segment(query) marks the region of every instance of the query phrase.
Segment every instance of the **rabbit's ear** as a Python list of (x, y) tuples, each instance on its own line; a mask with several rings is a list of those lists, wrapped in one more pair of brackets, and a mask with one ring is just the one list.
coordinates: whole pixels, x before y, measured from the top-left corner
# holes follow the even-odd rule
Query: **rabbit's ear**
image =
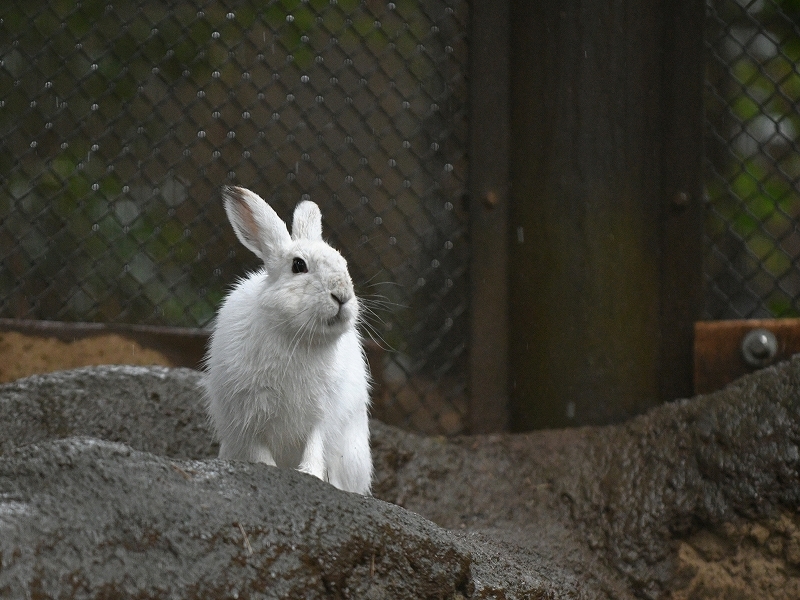
[(292, 240), (304, 239), (311, 240), (321, 240), (322, 236), (321, 213), (318, 207), (314, 202), (308, 201), (304, 201), (296, 206), (293, 216), (292, 227)]
[(282, 248), (288, 245), (291, 241), (285, 224), (265, 201), (256, 194), (244, 188), (225, 186), (222, 191), (226, 213), (240, 242), (265, 262)]

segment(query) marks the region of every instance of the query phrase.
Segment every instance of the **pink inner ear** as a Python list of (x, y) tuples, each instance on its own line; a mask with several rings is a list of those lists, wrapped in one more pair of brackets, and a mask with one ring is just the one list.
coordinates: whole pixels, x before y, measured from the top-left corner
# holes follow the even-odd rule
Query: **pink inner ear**
[(244, 199), (244, 195), (242, 189), (237, 187), (231, 187), (228, 195), (235, 205), (234, 210), (242, 221), (243, 230), (241, 232), (252, 245), (258, 246), (258, 241), (256, 238), (259, 227), (250, 204)]
[(258, 231), (258, 225), (250, 206), (247, 202), (244, 201), (241, 195), (237, 195), (236, 200), (237, 203), (240, 208), (240, 213), (245, 221), (246, 231), (253, 233)]

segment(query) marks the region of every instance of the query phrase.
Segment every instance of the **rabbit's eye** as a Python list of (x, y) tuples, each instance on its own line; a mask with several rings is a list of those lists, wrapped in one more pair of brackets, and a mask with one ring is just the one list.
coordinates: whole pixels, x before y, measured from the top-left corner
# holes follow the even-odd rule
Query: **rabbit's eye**
[(308, 271), (306, 263), (302, 258), (294, 257), (292, 265), (292, 272), (296, 274), (303, 273), (307, 273)]

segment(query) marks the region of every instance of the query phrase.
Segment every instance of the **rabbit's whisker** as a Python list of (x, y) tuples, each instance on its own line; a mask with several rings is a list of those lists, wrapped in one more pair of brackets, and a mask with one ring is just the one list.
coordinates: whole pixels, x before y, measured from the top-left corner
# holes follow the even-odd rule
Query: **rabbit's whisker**
[(380, 334), (375, 326), (374, 326), (365, 319), (359, 319), (358, 325), (362, 325), (368, 336), (383, 350), (392, 352), (396, 351)]
[(369, 295), (367, 296), (360, 296), (360, 299), (366, 303), (373, 306), (379, 307), (385, 310), (389, 308), (410, 308), (406, 305), (394, 302), (384, 296), (374, 295)]
[[(378, 313), (368, 306), (366, 305), (363, 306), (365, 313), (381, 322), (381, 323), (386, 324), (386, 322)], [(364, 320), (366, 321), (366, 317)]]
[[(362, 284), (360, 285), (365, 286), (370, 285), (372, 281), (382, 273), (386, 272), (386, 269), (380, 269), (380, 270), (376, 272), (373, 276), (368, 279)], [(374, 284), (371, 285), (377, 285), (383, 282), (378, 282)]]

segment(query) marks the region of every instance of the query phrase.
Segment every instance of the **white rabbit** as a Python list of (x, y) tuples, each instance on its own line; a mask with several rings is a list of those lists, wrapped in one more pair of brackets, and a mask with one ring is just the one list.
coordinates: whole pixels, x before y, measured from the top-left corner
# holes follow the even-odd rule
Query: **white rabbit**
[(239, 240), (264, 261), (264, 268), (241, 280), (224, 300), (217, 315), (205, 363), (205, 383), (208, 414), (220, 442), (220, 458), (258, 462), (298, 469), (327, 481), (343, 490), (369, 495), (372, 475), (368, 422), (369, 386), (368, 367), (357, 326), (359, 307), (345, 259), (322, 239), (321, 214), (316, 204), (304, 200), (294, 210), (291, 238), (286, 226), (271, 207), (255, 193), (240, 187), (223, 188), (224, 208)]

